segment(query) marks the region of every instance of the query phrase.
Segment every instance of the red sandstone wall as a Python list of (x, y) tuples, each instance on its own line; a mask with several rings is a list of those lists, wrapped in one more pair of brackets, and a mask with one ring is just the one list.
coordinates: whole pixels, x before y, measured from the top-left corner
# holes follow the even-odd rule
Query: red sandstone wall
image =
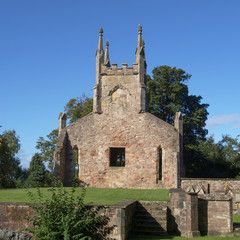
[[(132, 230), (133, 217), (135, 209), (136, 201), (132, 200), (126, 200), (111, 206), (96, 206), (99, 214), (104, 215), (109, 218), (108, 226), (110, 231), (107, 236), (109, 239), (113, 239), (120, 240), (127, 239), (129, 235)], [(0, 228), (5, 228), (11, 230), (18, 231), (23, 229), (29, 226), (29, 222), (23, 217), (33, 215), (33, 210), (28, 206), (24, 204), (19, 203), (0, 203)]]
[(0, 227), (8, 229), (17, 231), (21, 229), (23, 229), (29, 226), (29, 222), (23, 217), (25, 216), (30, 216), (33, 214), (33, 210), (28, 206), (26, 204), (16, 203), (0, 203)]
[[(67, 128), (67, 135), (69, 139), (69, 144), (72, 149), (77, 146), (79, 153), (79, 170), (80, 168), (79, 178), (86, 186), (95, 187), (101, 187), (112, 188), (116, 187), (131, 188), (158, 188), (159, 165), (158, 160), (158, 147), (161, 146), (163, 153), (162, 161), (163, 187), (167, 188), (178, 187), (179, 182), (178, 169), (178, 146), (179, 142), (178, 132), (170, 125), (156, 117), (148, 113), (126, 113), (121, 116), (113, 114), (91, 114), (81, 119)], [(125, 167), (109, 167), (109, 147), (125, 147)], [(56, 151), (61, 151), (57, 144)], [(69, 164), (66, 161), (65, 165)]]

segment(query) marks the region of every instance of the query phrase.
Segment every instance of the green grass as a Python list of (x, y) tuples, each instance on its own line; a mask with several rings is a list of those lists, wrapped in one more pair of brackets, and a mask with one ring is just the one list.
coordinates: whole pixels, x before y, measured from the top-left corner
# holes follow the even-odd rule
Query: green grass
[[(162, 240), (166, 239), (177, 240), (189, 240), (189, 238), (186, 238), (178, 236), (166, 236), (168, 237), (155, 238), (147, 237), (143, 238), (139, 237), (133, 237), (129, 239), (131, 240)], [(238, 237), (213, 237), (204, 236), (200, 237), (192, 238), (194, 240), (236, 240), (240, 238)]]
[[(120, 189), (122, 188), (117, 189), (95, 188), (87, 188), (86, 193), (85, 204), (94, 204), (111, 205), (126, 199), (140, 200), (159, 201), (169, 201), (169, 191), (165, 189)], [(29, 190), (34, 193), (38, 190), (33, 188), (28, 190), (24, 189), (14, 189), (0, 190), (0, 202), (20, 202), (25, 203), (34, 202), (28, 197), (27, 192)], [(50, 198), (51, 194), (49, 190), (51, 188), (41, 188), (41, 192), (43, 193), (44, 198)], [(81, 188), (77, 188), (77, 192), (81, 193)], [(70, 188), (64, 188), (68, 191), (70, 191)]]
[(240, 215), (236, 214), (233, 214), (233, 223), (239, 225), (240, 225)]

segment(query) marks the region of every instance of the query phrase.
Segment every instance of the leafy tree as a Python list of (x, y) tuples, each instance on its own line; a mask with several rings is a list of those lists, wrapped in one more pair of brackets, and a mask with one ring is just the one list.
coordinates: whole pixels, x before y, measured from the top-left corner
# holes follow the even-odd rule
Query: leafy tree
[(11, 131), (6, 131), (1, 134), (0, 135), (0, 188), (3, 187), (15, 187), (15, 182), (20, 172), (20, 160), (15, 156), (18, 151), (19, 151), (20, 147), (20, 143), (19, 138), (16, 134), (15, 130), (9, 130)]
[(93, 99), (91, 98), (89, 98), (84, 95), (82, 95), (82, 97), (77, 98), (73, 98), (69, 100), (65, 107), (65, 111), (69, 120), (70, 123), (72, 123), (83, 117), (93, 111)]
[(184, 157), (184, 162), (187, 170), (186, 172), (189, 177), (195, 174), (196, 170), (204, 168), (205, 160), (198, 151), (200, 151), (197, 146), (204, 141), (207, 134), (206, 123), (208, 113), (207, 110), (208, 104), (201, 103), (202, 98), (201, 96), (189, 95), (187, 83), (191, 76), (183, 70), (168, 66), (158, 66), (153, 69), (152, 74), (152, 78), (147, 75), (147, 90), (149, 102), (149, 111), (153, 114), (162, 119), (170, 124), (174, 124), (174, 117), (176, 112), (181, 112), (183, 116), (183, 125)]
[(219, 145), (221, 149), (221, 153), (225, 161), (226, 162), (230, 165), (230, 169), (231, 169), (228, 177), (235, 177), (240, 178), (240, 140), (239, 142), (240, 135), (239, 135), (235, 138), (233, 138), (228, 135), (224, 135), (222, 139), (218, 144)]
[(27, 217), (33, 224), (31, 228), (25, 229), (34, 235), (35, 239), (42, 240), (50, 239), (53, 240), (70, 240), (74, 239), (79, 240), (91, 240), (103, 239), (109, 229), (105, 226), (108, 222), (106, 217), (97, 215), (97, 210), (84, 206), (85, 189), (82, 189), (82, 193), (76, 196), (76, 190), (75, 186), (71, 188), (71, 192), (67, 192), (62, 186), (57, 187), (52, 187), (51, 191), (52, 193), (51, 199), (44, 200), (41, 192), (38, 188), (37, 196), (30, 192), (29, 193), (30, 198), (39, 204), (30, 205), (37, 214), (32, 217)]
[(28, 178), (28, 169), (22, 168), (24, 167), (19, 166), (17, 169), (16, 174), (16, 178), (14, 182), (16, 188), (24, 188), (26, 186), (26, 182)]
[(240, 144), (238, 140), (238, 137), (234, 139), (227, 135), (223, 136), (222, 140), (216, 143), (215, 144), (214, 140), (212, 136), (204, 140), (200, 140), (198, 145), (188, 145), (188, 151), (186, 151), (187, 156), (183, 156), (189, 161), (187, 163), (188, 167), (186, 170), (189, 177), (224, 178), (231, 178), (240, 177), (240, 167), (239, 163), (240, 159)]
[(202, 96), (189, 95), (188, 86), (186, 85), (187, 81), (191, 78), (191, 75), (187, 73), (183, 70), (175, 67), (164, 66), (154, 67), (153, 72), (152, 79), (149, 75), (147, 78), (147, 90), (149, 101), (149, 111), (153, 114), (167, 122), (173, 124), (174, 120), (174, 116), (176, 112), (182, 112), (183, 117), (184, 135), (184, 144), (192, 144), (197, 143), (198, 140), (203, 140), (207, 134), (207, 130), (205, 127), (208, 113), (207, 110), (208, 104), (201, 104)]
[(51, 132), (51, 133), (47, 135), (47, 139), (42, 138), (44, 137), (39, 137), (38, 141), (37, 142), (36, 148), (40, 150), (40, 154), (42, 161), (47, 162), (48, 164), (48, 168), (52, 170), (53, 168), (53, 158), (56, 142), (57, 144), (58, 134), (58, 130), (56, 129)]
[(29, 177), (28, 175), (27, 184), (30, 187), (43, 187), (44, 185), (45, 180), (46, 170), (44, 163), (42, 162), (41, 155), (38, 153), (36, 153), (32, 158), (30, 163), (30, 167), (28, 171)]

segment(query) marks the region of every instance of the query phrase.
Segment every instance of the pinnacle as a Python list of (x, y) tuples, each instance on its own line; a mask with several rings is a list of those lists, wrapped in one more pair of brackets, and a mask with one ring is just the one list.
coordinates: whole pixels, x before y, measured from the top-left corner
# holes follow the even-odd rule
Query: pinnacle
[(103, 30), (101, 26), (99, 32), (101, 35), (103, 32)]
[(109, 46), (109, 42), (107, 41), (106, 40), (105, 46)]
[(142, 27), (139, 23), (138, 32), (141, 33), (142, 31)]

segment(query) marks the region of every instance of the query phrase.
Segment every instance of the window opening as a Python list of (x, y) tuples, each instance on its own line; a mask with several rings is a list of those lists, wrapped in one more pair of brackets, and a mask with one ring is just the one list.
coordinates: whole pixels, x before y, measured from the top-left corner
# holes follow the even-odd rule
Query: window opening
[(158, 153), (159, 167), (159, 179), (161, 182), (162, 178), (162, 149), (160, 145), (158, 149)]
[(75, 163), (74, 161), (75, 171), (75, 177), (77, 177), (78, 179), (79, 173), (79, 168), (78, 157), (79, 159), (78, 153), (78, 149), (75, 145), (74, 150), (74, 157)]
[(110, 166), (124, 167), (125, 165), (125, 148), (110, 148)]

